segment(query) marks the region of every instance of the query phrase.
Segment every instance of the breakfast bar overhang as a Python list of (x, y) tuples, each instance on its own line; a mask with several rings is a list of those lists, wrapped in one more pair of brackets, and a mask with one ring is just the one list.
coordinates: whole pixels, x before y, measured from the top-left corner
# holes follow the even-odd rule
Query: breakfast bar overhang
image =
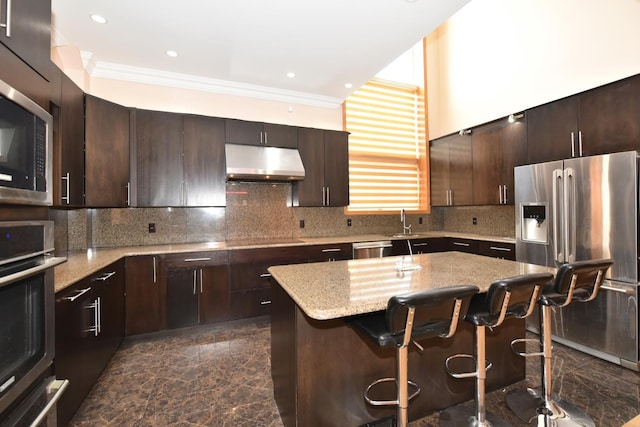
[[(392, 415), (395, 407), (376, 407), (368, 405), (363, 398), (364, 389), (373, 379), (395, 376), (394, 349), (379, 349), (350, 327), (345, 320), (352, 316), (385, 310), (389, 297), (419, 290), (465, 284), (475, 285), (484, 293), (494, 280), (525, 274), (554, 271), (546, 267), (457, 252), (444, 252), (401, 257), (378, 258), (269, 267), (272, 277), (272, 342), (271, 367), (275, 399), (285, 427), (356, 427)], [(473, 398), (474, 384), (471, 379), (455, 379), (449, 376), (444, 367), (446, 357), (459, 353), (473, 354), (474, 329), (465, 322), (460, 322), (456, 335), (450, 339), (435, 338), (422, 341), (423, 353), (413, 346), (409, 354), (409, 378), (420, 385), (422, 392), (409, 404), (409, 420), (416, 419)], [(525, 360), (510, 350), (510, 341), (525, 336), (525, 320), (511, 319), (495, 331), (487, 333), (487, 359), (494, 365), (487, 373), (487, 391), (493, 391), (525, 378)]]

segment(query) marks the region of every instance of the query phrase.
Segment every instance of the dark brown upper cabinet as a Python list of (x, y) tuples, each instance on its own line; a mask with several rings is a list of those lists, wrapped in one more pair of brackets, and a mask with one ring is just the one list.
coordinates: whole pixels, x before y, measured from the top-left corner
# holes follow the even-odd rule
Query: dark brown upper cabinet
[(225, 135), (225, 119), (201, 116), (185, 115), (183, 119), (184, 133), (183, 145), (184, 155), (184, 206), (226, 206), (226, 181), (224, 141)]
[(323, 130), (306, 128), (299, 128), (298, 133), (298, 147), (305, 169), (305, 179), (294, 183), (294, 205), (310, 207), (333, 206), (347, 206), (349, 202), (348, 140), (348, 132)]
[(533, 163), (637, 149), (640, 148), (640, 94), (640, 75), (638, 75), (527, 110), (528, 132), (528, 163)]
[(473, 179), (473, 205), (514, 204), (514, 184), (513, 167), (524, 164), (526, 160), (526, 117), (522, 119), (511, 123), (504, 119), (482, 126), (473, 129), (472, 137)]
[(248, 145), (260, 145), (289, 148), (296, 148), (298, 145), (297, 127), (275, 124), (247, 121), (232, 119), (225, 119), (225, 141), (228, 143)]
[(472, 184), (473, 180), (473, 169), (471, 135), (467, 134), (453, 134), (430, 142), (431, 206), (456, 206), (473, 204)]
[(130, 167), (129, 120), (130, 114), (128, 108), (90, 95), (85, 95), (85, 205), (91, 207), (128, 207), (130, 198)]
[(165, 112), (142, 110), (136, 110), (132, 112), (134, 116), (135, 130), (135, 175), (132, 174), (132, 184), (135, 188), (135, 206), (142, 207), (162, 207), (183, 206), (183, 164), (182, 160), (183, 146), (183, 115)]

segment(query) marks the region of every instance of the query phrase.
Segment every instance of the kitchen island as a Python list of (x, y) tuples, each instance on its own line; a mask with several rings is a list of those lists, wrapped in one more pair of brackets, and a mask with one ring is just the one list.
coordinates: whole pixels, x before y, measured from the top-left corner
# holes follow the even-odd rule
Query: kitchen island
[[(392, 257), (269, 267), (273, 278), (272, 307), (272, 372), (275, 399), (285, 426), (354, 427), (394, 414), (395, 407), (373, 407), (364, 402), (363, 393), (367, 385), (375, 379), (395, 376), (395, 349), (379, 349), (350, 327), (346, 321), (351, 316), (383, 310), (391, 296), (419, 290), (463, 284), (477, 285), (482, 293), (497, 279), (524, 274), (553, 271), (545, 267), (457, 252), (444, 252), (401, 257)], [(444, 361), (448, 356), (458, 353), (473, 353), (473, 327), (462, 321), (457, 333), (452, 339), (435, 338), (419, 342), (426, 350), (421, 354), (414, 345), (409, 352), (409, 377), (423, 388), (409, 406), (409, 419), (415, 419), (473, 398), (474, 379), (453, 379), (444, 370)], [(513, 339), (525, 337), (525, 320), (511, 319), (492, 332), (487, 330), (487, 359), (494, 364), (487, 374), (487, 390), (492, 391), (525, 378), (525, 360), (511, 351), (509, 345)], [(459, 366), (460, 370), (472, 370), (472, 366)]]

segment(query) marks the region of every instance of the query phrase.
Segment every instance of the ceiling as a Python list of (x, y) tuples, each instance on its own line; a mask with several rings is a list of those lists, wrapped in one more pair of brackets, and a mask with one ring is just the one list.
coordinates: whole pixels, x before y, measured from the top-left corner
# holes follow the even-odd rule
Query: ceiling
[[(144, 81), (177, 86), (197, 84), (201, 89), (216, 92), (276, 99), (311, 104), (339, 104), (351, 93), (438, 26), (470, 0), (166, 0), (52, 0), (53, 26), (52, 41), (54, 45), (74, 45), (82, 52), (85, 68), (93, 76), (135, 81)], [(100, 14), (109, 21), (101, 26), (90, 19), (90, 14)], [(179, 55), (173, 58), (166, 55), (166, 50), (175, 50)], [(287, 77), (288, 72), (296, 73), (294, 78)], [(354, 87), (345, 89), (345, 83), (351, 83)]]

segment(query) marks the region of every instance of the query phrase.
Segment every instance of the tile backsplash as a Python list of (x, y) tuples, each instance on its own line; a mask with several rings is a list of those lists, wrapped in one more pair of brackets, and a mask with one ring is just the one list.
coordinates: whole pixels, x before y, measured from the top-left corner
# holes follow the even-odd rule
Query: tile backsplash
[[(278, 238), (300, 238), (397, 233), (402, 231), (399, 213), (391, 215), (364, 215), (346, 216), (342, 207), (291, 207), (291, 184), (253, 183), (228, 183), (227, 188), (227, 207), (179, 208), (129, 208), (105, 209), (51, 210), (51, 217), (56, 223), (56, 246), (60, 251), (86, 249), (92, 247), (103, 247), (187, 243), (213, 241)], [(463, 207), (433, 208), (431, 214), (407, 214), (407, 223), (412, 225), (412, 232), (441, 231), (463, 232), (499, 236), (514, 236), (514, 206), (488, 206), (484, 207)], [(155, 233), (149, 233), (149, 224), (155, 224)], [(472, 224), (473, 218), (477, 218), (477, 225)]]

